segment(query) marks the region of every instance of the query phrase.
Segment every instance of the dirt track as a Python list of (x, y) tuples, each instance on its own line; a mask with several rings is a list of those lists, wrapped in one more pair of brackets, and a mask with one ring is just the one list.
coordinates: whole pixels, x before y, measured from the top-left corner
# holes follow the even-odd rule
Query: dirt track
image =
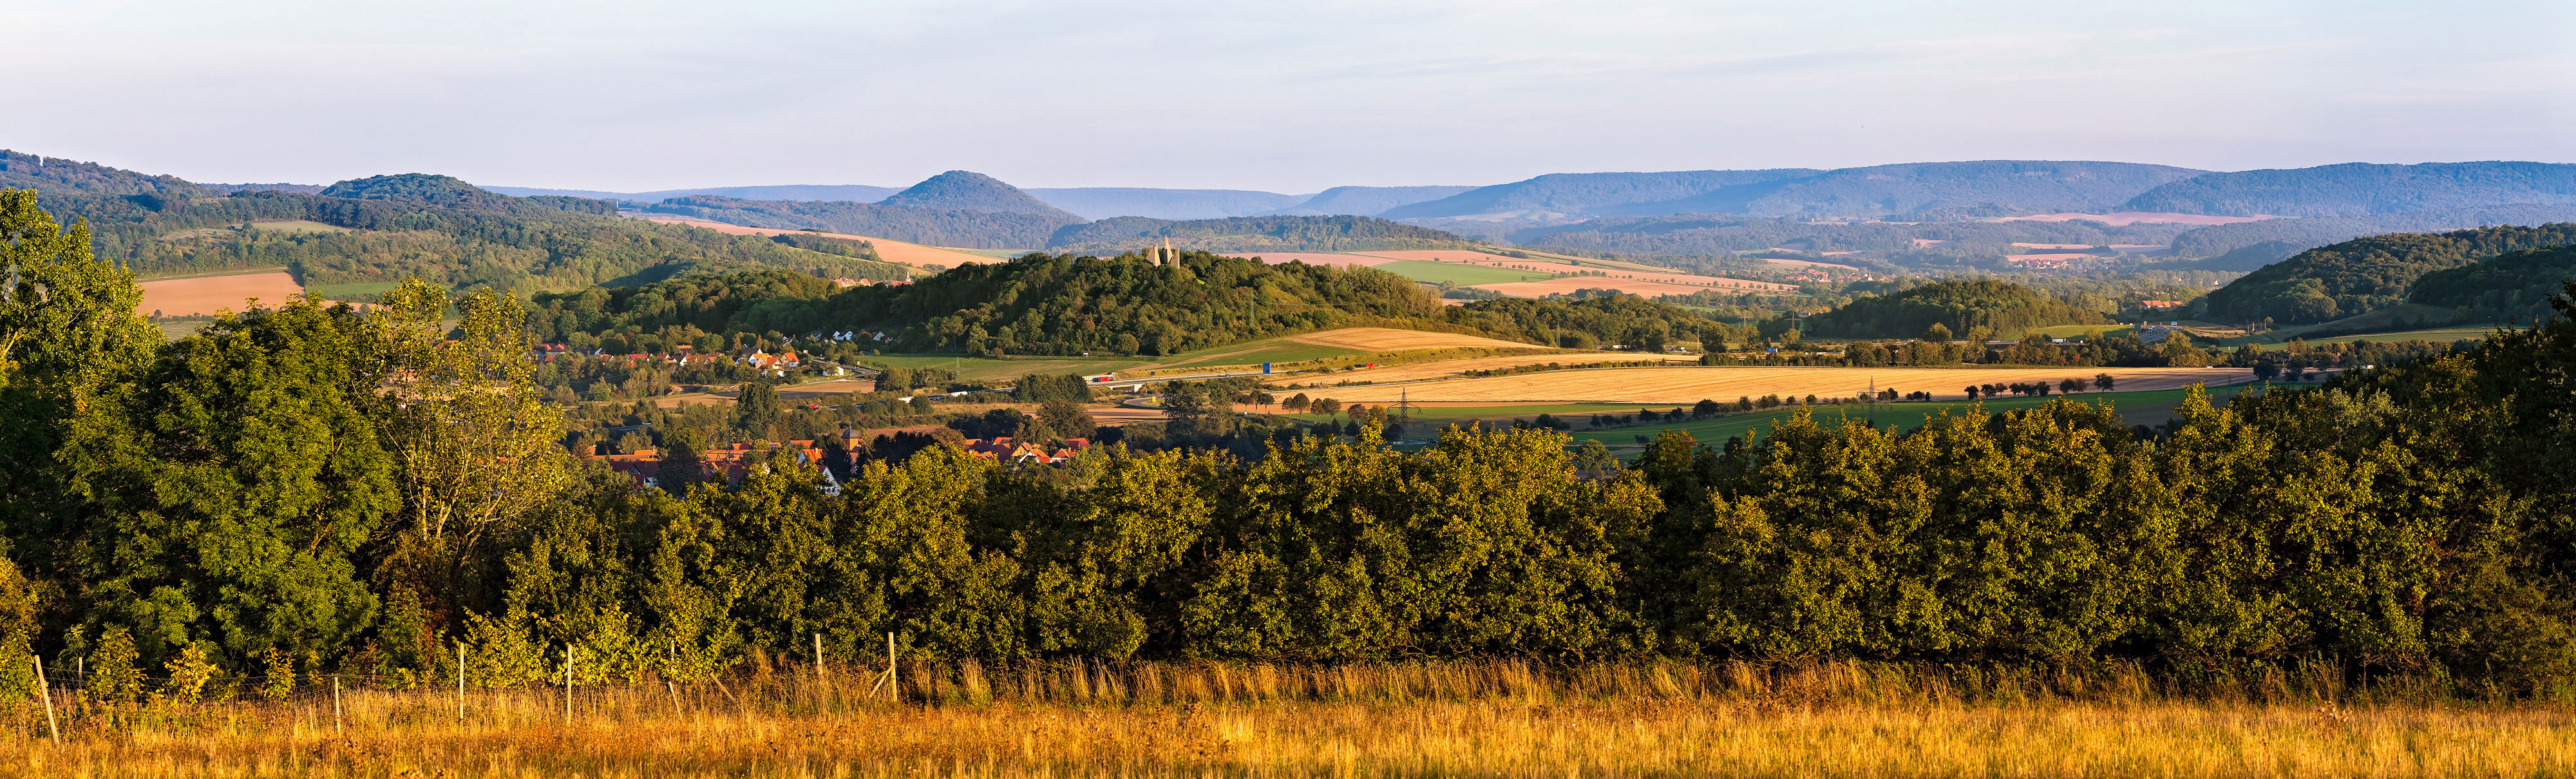
[(1938, 399), (1964, 399), (1966, 385), (2080, 379), (2088, 382), (2098, 373), (2112, 374), (2118, 391), (2173, 389), (2199, 382), (2214, 386), (2252, 381), (2251, 369), (2217, 368), (1836, 368), (1814, 367), (1665, 367), (1550, 371), (1516, 376), (1307, 390), (1308, 394), (1351, 402), (1386, 402), (1408, 392), (1412, 401), (1514, 402), (1587, 402), (1690, 403), (1703, 399), (1726, 401), (1770, 394), (1791, 395), (1850, 396), (1872, 386), (1904, 392), (1929, 391)]

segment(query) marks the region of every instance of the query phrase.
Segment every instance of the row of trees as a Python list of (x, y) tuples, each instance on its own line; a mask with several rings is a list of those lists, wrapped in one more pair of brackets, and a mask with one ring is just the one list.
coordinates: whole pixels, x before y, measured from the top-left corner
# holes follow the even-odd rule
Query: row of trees
[[(133, 316), (133, 282), (18, 198), (0, 201), (7, 267), (48, 293), (0, 298), (8, 424), (0, 477), (10, 575), (0, 602), (33, 602), (0, 628), (1, 653), (116, 659), (154, 670), (201, 661), (234, 675), (273, 667), (445, 679), (461, 642), (479, 684), (543, 682), (570, 667), (585, 678), (706, 677), (762, 652), (804, 651), (818, 634), (833, 657), (874, 655), (888, 633), (917, 656), (1354, 660), (1427, 655), (1866, 657), (1955, 661), (2140, 657), (2184, 675), (2294, 657), (2334, 657), (2374, 672), (2440, 673), (2529, 692), (2576, 682), (2576, 533), (2567, 367), (2576, 363), (2576, 323), (2558, 321), (2473, 350), (2342, 378), (2321, 389), (2250, 394), (2219, 410), (2194, 393), (2162, 430), (2142, 435), (2109, 409), (2065, 400), (2007, 414), (1935, 416), (1911, 433), (1796, 415), (1756, 438), (1707, 445), (1667, 432), (1627, 465), (1572, 459), (1554, 431), (1452, 429), (1419, 453), (1275, 430), (1254, 456), (1187, 446), (1150, 454), (1103, 446), (1063, 467), (1000, 467), (933, 442), (902, 460), (872, 462), (832, 494), (812, 470), (777, 459), (733, 485), (694, 484), (677, 496), (571, 462), (558, 442), (562, 419), (534, 393), (520, 313), (504, 295), (466, 296), (451, 333), (436, 287), (408, 284), (367, 313), (305, 301), (228, 318), (168, 345)], [(1178, 399), (1212, 413), (1230, 397)]]

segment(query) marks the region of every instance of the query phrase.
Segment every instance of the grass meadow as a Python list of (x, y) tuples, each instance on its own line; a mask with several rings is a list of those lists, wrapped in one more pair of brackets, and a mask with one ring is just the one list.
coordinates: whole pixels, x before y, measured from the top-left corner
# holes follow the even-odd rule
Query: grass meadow
[(1511, 269), (1459, 263), (1447, 263), (1417, 260), (1401, 260), (1373, 266), (1379, 270), (1389, 271), (1419, 281), (1431, 283), (1454, 282), (1462, 286), (1541, 280), (1555, 277), (1554, 273)]
[(1513, 660), (1331, 665), (1065, 662), (1012, 665), (907, 663), (892, 686), (877, 685), (877, 667), (756, 665), (719, 681), (684, 685), (651, 678), (564, 688), (374, 690), (307, 684), (287, 699), (96, 706), (58, 689), (57, 744), (39, 714), (20, 704), (0, 744), (0, 775), (59, 777), (1141, 777), (1574, 776), (1937, 777), (2522, 777), (2576, 773), (2576, 711), (2563, 702), (2501, 702), (2407, 678), (2354, 685), (2339, 668), (2291, 663), (2180, 684), (2116, 662), (2082, 668), (1853, 663), (1653, 662), (1560, 666)]

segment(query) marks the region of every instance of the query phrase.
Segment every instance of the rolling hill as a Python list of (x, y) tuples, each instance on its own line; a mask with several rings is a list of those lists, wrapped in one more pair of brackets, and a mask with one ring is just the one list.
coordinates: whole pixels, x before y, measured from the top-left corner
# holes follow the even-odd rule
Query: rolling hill
[(1880, 296), (1860, 298), (1833, 310), (1805, 318), (1809, 331), (1823, 336), (1910, 338), (1921, 336), (1936, 323), (1962, 338), (1978, 327), (2004, 337), (2017, 336), (2029, 328), (2069, 324), (2105, 324), (2109, 321), (2102, 313), (2068, 306), (2025, 286), (1989, 279), (1953, 279), (1934, 282)]
[(1396, 207), (1378, 214), (1387, 219), (1418, 219), (1534, 212), (1576, 214), (1614, 206), (1692, 198), (1725, 189), (1804, 177), (1823, 172), (1810, 169), (1778, 169), (1774, 170), (1588, 173), (1547, 174), (1518, 182), (1481, 187), (1440, 199)]
[(2444, 308), (2466, 309), (2467, 317), (2455, 317), (2453, 321), (2531, 321), (2555, 314), (2551, 298), (2566, 292), (2565, 283), (2576, 276), (2576, 246), (2560, 246), (2510, 252), (2459, 267), (2428, 272), (2417, 278), (2409, 294), (2407, 302)]
[(1081, 222), (1083, 218), (1049, 204), (1015, 187), (986, 175), (962, 170), (950, 170), (878, 201), (875, 205), (888, 207), (968, 211), (1007, 214), (1027, 214), (1060, 219), (1067, 222)]
[(2272, 169), (2209, 174), (2148, 189), (2122, 204), (2119, 210), (2239, 216), (2333, 216), (2442, 210), (2518, 204), (2576, 202), (2576, 164), (2492, 161), (2403, 165), (2353, 163), (2294, 169)]
[(2520, 250), (2576, 244), (2576, 224), (2560, 223), (2533, 227), (2490, 227), (2435, 234), (2405, 233), (2374, 236), (2318, 247), (2257, 270), (2209, 294), (2207, 320), (2229, 322), (2246, 322), (2270, 319), (2279, 324), (2315, 323), (2362, 314), (2405, 301), (2417, 279), (2431, 272), (2464, 266), (2483, 258)]
[(2576, 203), (2524, 204), (2386, 214), (2275, 219), (2211, 226), (2184, 233), (2173, 240), (2173, 254), (2185, 257), (2209, 257), (2199, 265), (2209, 270), (2249, 271), (2290, 257), (2311, 248), (2367, 236), (2401, 232), (2437, 232), (2500, 225), (2532, 225), (2576, 221)]

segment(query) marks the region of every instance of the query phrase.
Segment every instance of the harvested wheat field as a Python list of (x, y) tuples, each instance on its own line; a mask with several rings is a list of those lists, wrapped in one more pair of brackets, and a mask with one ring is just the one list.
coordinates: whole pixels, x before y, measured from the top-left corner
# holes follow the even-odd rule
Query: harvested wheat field
[(1770, 287), (1757, 282), (1727, 282), (1715, 286), (1695, 285), (1648, 280), (1580, 276), (1563, 276), (1544, 280), (1476, 285), (1476, 289), (1488, 290), (1515, 297), (1542, 297), (1552, 294), (1568, 293), (1583, 289), (1612, 289), (1648, 297), (1672, 294), (1687, 294), (1713, 290), (1736, 291), (1767, 291)]
[(144, 281), (139, 284), (143, 294), (136, 311), (146, 315), (180, 316), (198, 314), (215, 314), (219, 309), (239, 312), (247, 308), (249, 299), (255, 298), (264, 306), (274, 307), (284, 305), (291, 298), (303, 293), (303, 288), (288, 272), (278, 272), (192, 277)]
[(1542, 348), (1532, 344), (1468, 335), (1383, 328), (1364, 328), (1341, 329), (1287, 337), (1286, 340), (1313, 345), (1347, 348), (1363, 351), (1388, 351), (1464, 347), (1503, 348)]
[(2250, 368), (1843, 368), (1817, 367), (1671, 367), (1562, 370), (1514, 376), (1329, 388), (1308, 393), (1348, 402), (1387, 402), (1407, 392), (1414, 401), (1539, 402), (1548, 401), (1587, 401), (1641, 403), (1692, 403), (1702, 399), (1725, 400), (1763, 395), (1849, 397), (1872, 386), (1901, 392), (1928, 391), (1937, 399), (1965, 399), (1965, 386), (2074, 379), (2089, 381), (2097, 374), (2111, 374), (2119, 391), (2174, 389), (2197, 383), (2215, 386), (2253, 381)]
[[(1464, 371), (1495, 370), (1555, 363), (1566, 365), (1606, 362), (1625, 362), (1657, 360), (1674, 363), (1696, 363), (1698, 357), (1687, 355), (1645, 355), (1588, 351), (1567, 353), (1560, 355), (1527, 355), (1475, 358), (1392, 366), (1331, 374), (1331, 381), (1366, 381), (1378, 383), (1460, 377)], [(1312, 376), (1285, 375), (1273, 380), (1272, 384), (1311, 382), (1317, 380)]]

